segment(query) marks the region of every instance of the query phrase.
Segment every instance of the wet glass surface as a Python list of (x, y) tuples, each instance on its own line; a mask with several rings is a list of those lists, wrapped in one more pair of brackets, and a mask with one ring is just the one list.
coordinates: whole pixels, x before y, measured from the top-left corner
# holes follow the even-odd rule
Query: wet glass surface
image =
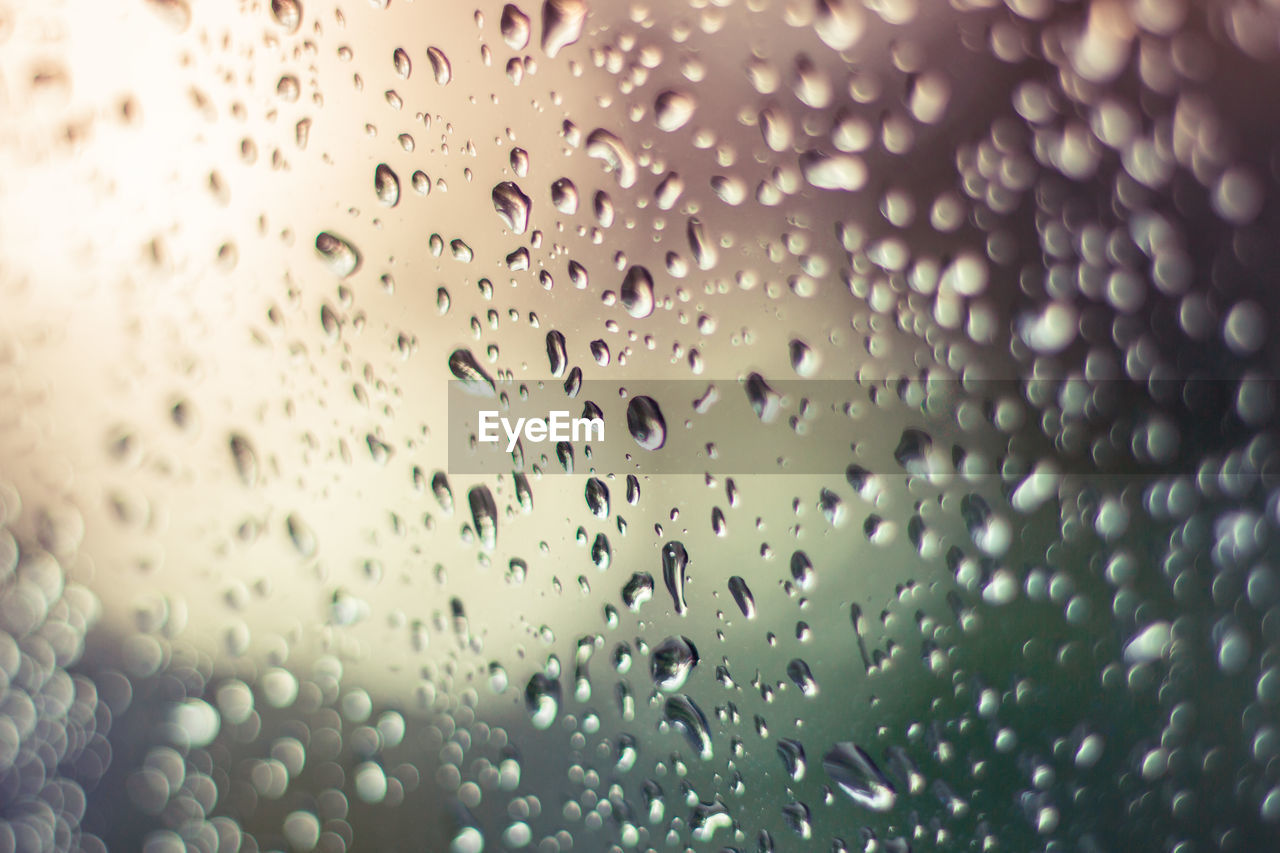
[[(1275, 385), (1280, 159), (1280, 3), (1266, 0), (730, 0), (457, 5), (438, 0), (0, 1), (0, 851), (561, 851), (1268, 850), (1280, 833), (1280, 468)], [(603, 416), (608, 440), (505, 444), (489, 455), (455, 392), (506, 411), (559, 399), (573, 417)]]

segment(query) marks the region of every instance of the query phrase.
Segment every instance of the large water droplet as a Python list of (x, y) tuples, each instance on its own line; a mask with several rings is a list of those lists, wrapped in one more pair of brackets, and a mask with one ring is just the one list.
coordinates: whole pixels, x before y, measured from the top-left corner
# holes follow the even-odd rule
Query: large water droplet
[(452, 80), (452, 69), (450, 61), (444, 52), (439, 47), (429, 46), (426, 52), (432, 68), (434, 79), (438, 85), (446, 85)]
[(496, 546), (498, 514), (495, 501), (489, 488), (483, 485), (478, 485), (470, 489), (468, 493), (468, 501), (474, 525), (483, 547), (487, 550), (493, 550)]
[(568, 363), (566, 340), (563, 334), (555, 329), (546, 334), (546, 349), (548, 357), (551, 375), (557, 378), (563, 375)]
[(656, 97), (654, 110), (656, 125), (663, 131), (672, 132), (681, 128), (690, 121), (696, 109), (696, 102), (692, 96), (684, 92), (672, 90), (665, 90)]
[(659, 689), (668, 692), (674, 692), (682, 687), (699, 660), (696, 648), (688, 638), (681, 636), (673, 636), (666, 639), (653, 648), (650, 659), (650, 673), (653, 681)]
[(317, 236), (315, 242), (315, 249), (329, 270), (339, 277), (345, 278), (355, 273), (360, 267), (361, 259), (358, 251), (347, 241), (329, 232), (320, 232)]
[(610, 172), (614, 174), (619, 186), (625, 189), (635, 185), (638, 175), (638, 169), (634, 156), (624, 142), (612, 132), (598, 127), (589, 134), (585, 149), (588, 156), (602, 161)]
[(771, 423), (781, 410), (782, 402), (781, 395), (776, 392), (759, 373), (752, 372), (747, 377), (744, 387), (750, 404), (753, 411), (762, 422)]
[(654, 581), (652, 575), (646, 572), (635, 572), (624, 586), (622, 592), (623, 603), (632, 611), (638, 612), (642, 605), (652, 598), (654, 590)]
[(398, 203), (400, 196), (400, 184), (398, 176), (386, 163), (377, 165), (375, 172), (375, 194), (380, 202), (389, 207), (395, 207)]
[(810, 698), (818, 694), (818, 686), (807, 663), (803, 659), (796, 658), (789, 662), (786, 669), (789, 678), (800, 690), (803, 695)]
[(393, 66), (397, 76), (403, 79), (407, 79), (411, 76), (412, 64), (409, 55), (403, 48), (396, 48), (393, 53)]
[(526, 686), (525, 695), (526, 706), (531, 716), (531, 722), (536, 729), (543, 730), (550, 728), (558, 714), (561, 698), (561, 687), (558, 680), (554, 680), (542, 673), (535, 673)]
[(680, 694), (668, 698), (664, 706), (665, 718), (683, 734), (690, 745), (702, 760), (710, 760), (713, 756), (713, 750), (711, 736), (707, 719), (697, 704), (688, 695)]
[(888, 779), (864, 750), (850, 742), (840, 742), (827, 752), (823, 761), (823, 767), (827, 774), (838, 787), (857, 804), (874, 811), (883, 812), (892, 808), (896, 799), (895, 789)]
[(560, 178), (551, 185), (551, 197), (553, 205), (558, 211), (566, 215), (572, 215), (577, 212), (579, 204), (579, 195), (575, 184), (568, 178)]
[(745, 580), (740, 576), (734, 575), (729, 580), (728, 585), (735, 602), (746, 619), (753, 619), (756, 615), (756, 607), (753, 595)]
[(777, 748), (778, 754), (790, 779), (797, 782), (803, 779), (806, 768), (806, 754), (802, 745), (798, 740), (784, 738), (779, 741)]
[(289, 33), (297, 32), (302, 18), (302, 7), (299, 0), (272, 0), (271, 5), (272, 14), (277, 23)]
[(477, 396), (492, 397), (497, 393), (493, 380), (487, 373), (468, 349), (458, 349), (451, 354), (448, 361), (449, 368), (453, 375), (463, 383), (463, 387), (469, 393)]
[(817, 0), (815, 12), (814, 29), (821, 40), (834, 50), (843, 51), (852, 47), (860, 40), (865, 29), (865, 14), (861, 5), (853, 0)]
[(608, 488), (603, 481), (596, 477), (591, 477), (587, 482), (585, 490), (585, 500), (590, 511), (596, 518), (607, 518), (610, 510), (609, 493)]
[(492, 191), (492, 201), (495, 209), (503, 221), (514, 234), (521, 235), (527, 231), (531, 206), (531, 200), (514, 182), (506, 181), (495, 185)]
[(868, 171), (863, 161), (853, 154), (838, 154), (834, 155), (817, 152), (809, 152), (801, 157), (801, 167), (806, 180), (815, 188), (832, 190), (855, 191), (861, 189), (867, 181)]
[(502, 11), (500, 21), (500, 31), (507, 46), (514, 50), (522, 50), (528, 45), (531, 32), (531, 19), (516, 6), (512, 4), (506, 4)]
[(646, 396), (636, 396), (629, 402), (627, 412), (627, 423), (630, 434), (641, 448), (651, 451), (658, 450), (664, 445), (666, 437), (666, 423), (656, 401)]
[(664, 582), (670, 594), (677, 614), (684, 615), (687, 610), (685, 595), (685, 589), (687, 578), (688, 554), (682, 543), (674, 541), (664, 544), (661, 555)]
[(653, 312), (655, 305), (654, 287), (653, 280), (647, 268), (634, 264), (625, 274), (620, 290), (621, 303), (629, 315), (637, 319), (648, 318)]
[(542, 9), (542, 31), (541, 47), (548, 57), (554, 57), (564, 48), (578, 41), (582, 34), (589, 8), (585, 0), (545, 0)]

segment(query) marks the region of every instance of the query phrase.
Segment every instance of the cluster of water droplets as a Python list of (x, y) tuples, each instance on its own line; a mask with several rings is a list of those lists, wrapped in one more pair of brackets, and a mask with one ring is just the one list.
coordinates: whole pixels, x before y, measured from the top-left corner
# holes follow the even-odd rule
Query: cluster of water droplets
[[(79, 662), (99, 605), (65, 570), (80, 546), (75, 514), (39, 514), (18, 534), (18, 493), (0, 492), (0, 849), (101, 848), (79, 825), (88, 811), (122, 846), (147, 850), (392, 849), (406, 836), (439, 849), (809, 849), (1262, 849), (1280, 819), (1280, 592), (1272, 289), (1276, 123), (1241, 94), (1272, 81), (1280, 16), (1256, 3), (964, 1), (936, 11), (912, 0), (607, 10), (576, 0), (477, 9), (468, 36), (441, 46), (377, 21), (397, 5), (360, 9), (380, 44), (369, 56), (346, 13), (308, 1), (274, 0), (256, 13), (279, 62), (256, 101), (280, 128), (235, 144), (244, 169), (328, 169), (327, 109), (314, 56), (337, 58), (342, 84), (371, 102), (355, 196), (300, 214), (302, 254), (250, 338), (341, 379), (260, 412), (279, 412), (305, 451), (289, 457), (252, 421), (219, 433), (215, 455), (247, 507), (216, 551), (263, 546), (316, 607), (270, 640), (250, 630), (251, 612), (272, 608), (272, 583), (219, 579), (217, 655), (182, 632), (191, 603), (158, 592), (137, 602), (127, 636), (102, 639), (120, 660)], [(637, 460), (658, 454), (723, 396), (741, 395), (752, 412), (734, 429), (758, 436), (840, 416), (850, 435), (828, 473), (803, 482), (769, 474), (659, 476), (597, 470), (586, 448), (516, 449), (509, 474), (464, 476), (422, 461), (450, 427), (443, 403), (420, 424), (399, 413), (449, 380), (499, 407), (548, 376), (577, 401), (587, 380), (615, 381)], [(282, 504), (289, 481), (326, 453), (378, 485), (343, 497), (381, 512), (376, 531)], [(792, 386), (791, 378), (840, 380), (845, 397), (826, 409)], [(360, 671), (385, 665), (411, 698), (382, 700)], [(627, 391), (648, 370), (691, 381), (668, 393)], [(109, 441), (112, 463), (126, 465), (140, 439), (126, 430)], [(153, 3), (182, 32), (201, 19), (183, 4)], [(122, 529), (150, 512), (119, 496), (110, 505)], [(205, 181), (220, 200), (247, 191), (216, 171)], [(527, 131), (500, 111), (518, 104), (537, 119)], [(503, 132), (484, 139), (481, 111), (501, 114)], [(173, 403), (172, 426), (191, 425), (194, 405)], [(219, 264), (234, 268), (238, 249), (219, 243)], [(514, 649), (488, 640), (515, 625)], [(348, 474), (314, 489), (328, 500)]]

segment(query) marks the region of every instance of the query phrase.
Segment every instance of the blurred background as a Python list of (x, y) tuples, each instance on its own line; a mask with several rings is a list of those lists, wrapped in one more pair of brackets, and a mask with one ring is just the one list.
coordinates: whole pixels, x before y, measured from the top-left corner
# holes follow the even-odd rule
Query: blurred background
[[(1280, 115), (1268, 95), (1280, 81), (1280, 5), (1269, 0), (725, 0), (461, 5), (434, 0), (0, 1), (0, 851), (836, 850), (1265, 850), (1280, 831), (1280, 593), (1274, 379)], [(780, 415), (723, 421), (724, 444), (759, 443), (761, 462), (739, 470), (669, 463), (637, 442), (635, 470), (603, 470), (578, 447), (571, 474), (553, 452), (529, 447), (500, 475), (451, 466), (450, 382), (459, 379), (514, 397), (538, 383), (654, 397), (672, 435), (694, 423), (704, 394)], [(777, 431), (840, 437), (819, 473), (767, 473)]]

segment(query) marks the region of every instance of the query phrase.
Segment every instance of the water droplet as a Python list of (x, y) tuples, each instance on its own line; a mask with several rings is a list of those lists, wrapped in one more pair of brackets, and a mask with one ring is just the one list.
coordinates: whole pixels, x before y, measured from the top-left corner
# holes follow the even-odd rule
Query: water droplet
[(777, 105), (772, 104), (767, 106), (759, 113), (758, 122), (764, 141), (769, 148), (776, 152), (783, 152), (790, 149), (794, 141), (794, 127), (790, 114)]
[(568, 363), (565, 337), (560, 331), (552, 330), (546, 334), (546, 349), (549, 361), (551, 376), (558, 378), (563, 375)]
[(401, 79), (408, 79), (411, 73), (411, 61), (407, 52), (402, 48), (396, 48), (393, 53), (393, 66), (396, 73)]
[(452, 69), (451, 64), (447, 56), (438, 46), (428, 46), (426, 53), (431, 65), (435, 82), (440, 85), (446, 85), (452, 80)]
[(245, 486), (254, 487), (257, 483), (259, 469), (256, 452), (248, 438), (238, 433), (234, 433), (230, 436), (229, 444), (233, 460), (240, 479)]
[(318, 254), (332, 273), (342, 278), (349, 277), (359, 269), (361, 261), (358, 251), (347, 241), (329, 232), (320, 232), (317, 236), (315, 242), (315, 248)]
[(659, 449), (664, 445), (666, 437), (666, 424), (658, 404), (652, 398), (645, 396), (636, 396), (629, 402), (627, 412), (627, 423), (629, 432), (638, 445), (645, 450), (654, 451)]
[(926, 433), (916, 428), (908, 428), (903, 430), (898, 444), (894, 452), (894, 457), (900, 466), (909, 473), (915, 475), (925, 475), (929, 469), (929, 454), (932, 448), (932, 438)]
[(633, 154), (621, 139), (613, 133), (602, 128), (597, 128), (588, 135), (585, 151), (589, 157), (600, 160), (604, 163), (608, 171), (614, 174), (619, 186), (626, 189), (635, 185), (638, 175), (638, 168)]
[(487, 373), (468, 349), (458, 349), (451, 354), (448, 361), (449, 368), (453, 375), (463, 383), (463, 387), (469, 393), (477, 396), (492, 397), (496, 395), (496, 388), (493, 380)]
[(708, 238), (703, 223), (696, 217), (690, 217), (687, 224), (686, 234), (688, 243), (696, 264), (701, 270), (709, 270), (716, 266), (719, 258), (718, 250), (714, 242)]
[(792, 555), (790, 562), (790, 571), (792, 578), (801, 590), (807, 590), (813, 587), (816, 579), (816, 574), (811, 560), (803, 550), (797, 550)]
[(576, 213), (579, 205), (579, 196), (575, 184), (568, 178), (560, 178), (551, 185), (551, 197), (553, 205), (558, 211), (566, 215), (572, 215)]
[(687, 611), (685, 592), (689, 557), (685, 548), (680, 542), (672, 541), (663, 545), (661, 556), (664, 582), (671, 597), (677, 614), (684, 615)]
[(389, 207), (395, 207), (398, 203), (400, 196), (400, 184), (398, 176), (386, 163), (377, 165), (375, 172), (375, 194), (380, 202)]
[(509, 159), (511, 167), (516, 176), (522, 178), (527, 176), (529, 168), (530, 160), (528, 152), (524, 148), (515, 147), (510, 151)]
[(622, 592), (622, 598), (624, 605), (634, 612), (638, 612), (642, 605), (652, 598), (654, 590), (654, 581), (652, 575), (646, 572), (635, 572), (624, 586)]
[(857, 804), (873, 811), (884, 812), (892, 808), (896, 799), (896, 791), (888, 779), (864, 750), (850, 742), (839, 742), (824, 755), (823, 766), (826, 773), (839, 788)]
[(603, 481), (596, 477), (590, 477), (587, 482), (585, 490), (585, 500), (590, 511), (596, 518), (607, 518), (610, 512), (609, 497), (609, 490)]
[(654, 110), (656, 123), (660, 130), (667, 132), (672, 132), (681, 128), (691, 120), (696, 109), (696, 102), (692, 96), (684, 92), (672, 90), (665, 90), (659, 94), (655, 100)]
[(807, 343), (800, 339), (794, 338), (789, 343), (789, 356), (791, 365), (796, 374), (804, 378), (810, 378), (816, 373), (819, 366), (819, 359), (816, 353)]
[(542, 9), (542, 29), (541, 48), (546, 55), (553, 58), (564, 48), (578, 41), (582, 34), (589, 9), (586, 0), (545, 0)]
[(865, 29), (865, 14), (860, 4), (851, 0), (817, 0), (815, 12), (814, 29), (819, 38), (833, 50), (844, 51), (854, 46), (861, 38)]
[(1123, 656), (1126, 663), (1133, 664), (1147, 663), (1158, 660), (1168, 653), (1172, 642), (1172, 627), (1169, 622), (1157, 621), (1148, 626), (1131, 639), (1124, 649)]
[(729, 580), (728, 585), (735, 602), (746, 619), (754, 619), (756, 615), (756, 607), (753, 595), (745, 580), (740, 576), (734, 575)]
[(272, 14), (276, 22), (288, 32), (292, 33), (297, 31), (300, 25), (302, 16), (302, 7), (299, 0), (272, 0), (271, 5)]
[(650, 674), (655, 685), (662, 691), (671, 692), (678, 690), (684, 685), (692, 671), (700, 661), (696, 648), (688, 638), (681, 636), (673, 636), (666, 639), (653, 648), (650, 659)]
[(747, 377), (744, 388), (753, 411), (762, 422), (771, 423), (777, 416), (781, 410), (782, 398), (767, 382), (759, 373), (752, 372)]
[(502, 11), (500, 21), (500, 31), (507, 46), (514, 50), (522, 50), (528, 45), (531, 32), (531, 19), (516, 6), (512, 4), (506, 4)]
[(492, 191), (492, 201), (495, 209), (501, 219), (514, 234), (521, 235), (527, 231), (532, 201), (514, 182), (507, 181), (496, 184)]
[(535, 673), (526, 686), (525, 695), (526, 706), (531, 716), (531, 722), (536, 729), (543, 730), (550, 728), (558, 714), (561, 698), (561, 687), (558, 680), (553, 679), (542, 673)]
[(698, 705), (688, 695), (681, 694), (667, 698), (664, 708), (665, 719), (681, 732), (695, 752), (703, 761), (713, 758), (713, 749), (710, 731), (707, 719)]
[(805, 697), (811, 698), (818, 694), (818, 686), (807, 663), (801, 659), (797, 658), (790, 661), (786, 667), (787, 675)]
[(792, 781), (799, 782), (804, 778), (806, 767), (806, 755), (802, 744), (797, 740), (785, 738), (779, 741), (777, 751), (787, 774)]
[(862, 188), (867, 180), (868, 172), (863, 160), (852, 154), (827, 154), (819, 152), (810, 152), (801, 156), (801, 167), (806, 181), (815, 188), (831, 190), (856, 191)]
[(647, 268), (635, 264), (627, 270), (620, 288), (620, 298), (624, 308), (631, 317), (638, 319), (648, 318), (653, 312), (655, 305), (654, 285), (653, 280)]
[(450, 843), (450, 853), (482, 853), (485, 846), (484, 836), (479, 829), (473, 826), (461, 828)]
[(479, 485), (471, 488), (468, 493), (468, 501), (475, 528), (484, 549), (491, 551), (496, 547), (498, 514), (495, 501), (489, 488), (483, 485)]
[(602, 532), (594, 538), (591, 548), (591, 558), (593, 563), (599, 571), (604, 571), (608, 569), (611, 563), (612, 557), (612, 551), (610, 543), (607, 537)]

